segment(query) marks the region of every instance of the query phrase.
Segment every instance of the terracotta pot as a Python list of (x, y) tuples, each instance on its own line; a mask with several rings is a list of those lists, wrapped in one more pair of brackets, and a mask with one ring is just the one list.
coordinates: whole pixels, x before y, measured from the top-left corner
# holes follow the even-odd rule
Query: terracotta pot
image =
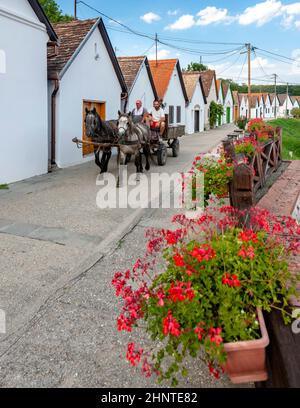
[(266, 348), (269, 343), (269, 338), (265, 324), (264, 318), (261, 310), (257, 310), (259, 323), (262, 336), (260, 339), (255, 340), (227, 343), (223, 344), (227, 353), (227, 361), (224, 369), (232, 382), (236, 384), (241, 383), (245, 383), (261, 381), (266, 381), (268, 377), (266, 366)]

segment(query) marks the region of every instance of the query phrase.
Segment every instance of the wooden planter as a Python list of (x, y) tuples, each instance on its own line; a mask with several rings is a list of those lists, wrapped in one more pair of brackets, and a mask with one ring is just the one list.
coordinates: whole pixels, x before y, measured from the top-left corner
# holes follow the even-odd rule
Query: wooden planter
[(263, 315), (261, 310), (257, 310), (259, 323), (262, 336), (260, 339), (255, 340), (226, 343), (224, 345), (227, 356), (227, 361), (224, 369), (232, 382), (236, 384), (262, 381), (266, 381), (268, 377), (266, 366), (266, 348), (269, 343), (269, 339)]

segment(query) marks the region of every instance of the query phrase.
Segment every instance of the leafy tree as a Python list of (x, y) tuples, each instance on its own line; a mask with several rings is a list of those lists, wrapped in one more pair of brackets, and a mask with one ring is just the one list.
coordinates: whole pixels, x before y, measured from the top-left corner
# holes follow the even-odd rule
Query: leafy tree
[(52, 23), (63, 22), (67, 22), (73, 20), (73, 17), (69, 15), (65, 14), (63, 14), (61, 9), (59, 7), (55, 0), (39, 0), (39, 2), (48, 18)]
[(192, 62), (188, 65), (187, 70), (188, 71), (204, 71), (208, 69), (209, 68), (205, 65), (201, 63), (193, 62)]
[(209, 119), (210, 127), (213, 128), (214, 128), (217, 123), (219, 119), (224, 113), (224, 109), (223, 105), (219, 104), (215, 103), (217, 102), (212, 101), (210, 105), (209, 114)]
[(293, 108), (291, 112), (291, 113), (294, 118), (298, 118), (299, 120), (300, 116), (300, 108)]

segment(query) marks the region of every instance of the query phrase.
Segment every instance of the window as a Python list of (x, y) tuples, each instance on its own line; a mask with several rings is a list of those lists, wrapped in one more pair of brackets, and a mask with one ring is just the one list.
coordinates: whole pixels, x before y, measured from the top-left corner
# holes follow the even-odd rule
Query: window
[(177, 106), (177, 123), (181, 123), (181, 106)]
[(174, 106), (169, 106), (169, 124), (174, 124)]

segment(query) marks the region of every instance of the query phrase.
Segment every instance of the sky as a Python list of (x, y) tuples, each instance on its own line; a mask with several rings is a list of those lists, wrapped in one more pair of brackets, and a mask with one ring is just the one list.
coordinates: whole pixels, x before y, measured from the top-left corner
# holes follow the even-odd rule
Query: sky
[[(279, 82), (300, 83), (300, 1), (271, 0), (259, 1), (237, 0), (154, 0), (150, 2), (138, 0), (126, 0), (121, 1), (111, 0), (85, 0), (85, 3), (93, 7), (117, 21), (143, 34), (147, 34), (150, 38), (136, 36), (124, 31), (122, 27), (108, 18), (103, 19), (118, 56), (146, 55), (152, 59), (155, 58), (154, 36), (157, 32), (160, 42), (158, 46), (158, 58), (179, 58), (182, 67), (185, 68), (190, 61), (201, 61), (211, 68), (216, 69), (218, 77), (230, 78), (241, 83), (246, 81), (247, 71), (246, 55), (242, 45), (248, 43), (257, 48), (252, 53), (251, 74), (253, 79), (253, 83), (264, 84), (273, 82), (272, 74), (277, 73)], [(77, 7), (79, 20), (100, 16), (80, 1)], [(64, 13), (73, 14), (74, 10), (74, 0), (56, 0)], [(267, 53), (279, 54), (292, 59), (290, 60)], [(223, 43), (225, 44), (203, 44), (203, 42)]]

